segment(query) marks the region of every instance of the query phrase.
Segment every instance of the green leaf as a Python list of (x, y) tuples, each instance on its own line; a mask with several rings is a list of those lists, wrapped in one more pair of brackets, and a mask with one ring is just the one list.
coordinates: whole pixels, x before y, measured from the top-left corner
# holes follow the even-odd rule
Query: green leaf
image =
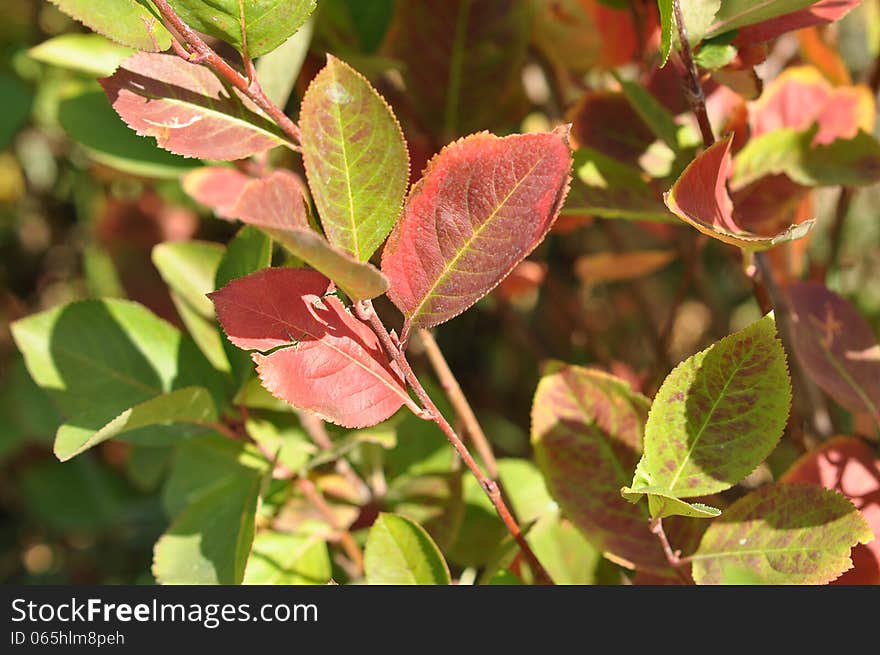
[(105, 77), (111, 75), (122, 62), (134, 53), (133, 49), (115, 43), (97, 34), (60, 34), (30, 49), (27, 54), (32, 58), (43, 63), (84, 73), (96, 77)]
[(622, 488), (620, 495), (634, 503), (639, 501), (643, 495), (647, 495), (650, 515), (655, 518), (662, 518), (670, 516), (684, 516), (694, 518), (715, 518), (721, 514), (719, 509), (700, 503), (688, 503), (670, 494), (661, 487), (638, 486), (633, 488), (627, 487)]
[(57, 432), (54, 448), (55, 454), (61, 461), (65, 461), (104, 441), (137, 429), (157, 425), (166, 425), (179, 422), (202, 424), (209, 423), (217, 420), (217, 411), (210, 393), (206, 389), (199, 387), (186, 387), (156, 397), (127, 409), (95, 432), (92, 428), (69, 424), (62, 425)]
[(368, 584), (401, 585), (409, 584), (420, 585), (450, 585), (450, 573), (440, 551), (423, 528), (409, 519), (393, 514), (381, 513), (369, 531), (364, 556), (364, 564), (366, 577)]
[[(201, 391), (182, 392), (186, 387), (206, 387), (219, 407), (225, 394), (223, 379), (204, 358), (192, 342), (175, 328), (136, 303), (114, 299), (77, 302), (29, 316), (13, 324), (12, 329), (16, 343), (24, 355), (31, 376), (57, 403), (68, 422), (57, 431), (56, 451), (65, 460), (92, 444), (92, 440), (148, 424), (180, 420), (203, 422), (216, 414)], [(181, 392), (166, 397), (167, 392)]]
[(152, 251), (152, 260), (166, 284), (204, 318), (214, 318), (214, 308), (206, 294), (215, 291), (215, 275), (225, 252), (223, 246), (214, 242), (198, 241), (166, 242), (156, 245)]
[(701, 47), (694, 57), (696, 64), (700, 67), (709, 70), (715, 70), (723, 67), (732, 62), (736, 57), (738, 52), (736, 47), (729, 43), (717, 42), (706, 42)]
[(802, 9), (816, 3), (816, 0), (725, 0), (721, 5), (714, 22), (705, 35), (712, 37), (741, 27), (758, 23)]
[(326, 584), (332, 574), (331, 564), (326, 542), (320, 534), (290, 534), (268, 531), (263, 531), (256, 536), (244, 576), (243, 584), (264, 585), (293, 585)]
[(126, 471), (129, 478), (140, 490), (148, 492), (154, 491), (168, 469), (173, 449), (169, 447), (161, 447), (133, 445), (129, 452), (129, 456), (126, 462)]
[(698, 549), (692, 557), (694, 579), (699, 584), (719, 584), (730, 580), (731, 571), (749, 572), (752, 583), (759, 581), (765, 584), (822, 584), (830, 582), (852, 567), (851, 548), (858, 543), (866, 544), (873, 539), (872, 531), (859, 511), (841, 494), (810, 484), (788, 484), (780, 483), (762, 487), (732, 504), (718, 521), (713, 522), (705, 533)]
[(675, 28), (675, 20), (673, 14), (673, 0), (658, 0), (658, 5), (661, 27), (661, 66), (665, 66), (671, 50), (672, 42), (672, 33)]
[(705, 514), (707, 510), (682, 507), (675, 499), (709, 495), (729, 488), (747, 476), (768, 456), (782, 436), (791, 401), (791, 386), (787, 370), (785, 354), (777, 338), (774, 318), (770, 315), (689, 358), (676, 367), (665, 380), (653, 401), (646, 426), (644, 451), (626, 497), (634, 503), (643, 494), (660, 496), (652, 504), (657, 516), (682, 512), (689, 516)]
[(386, 292), (389, 284), (387, 278), (369, 262), (355, 260), (347, 251), (332, 245), (316, 232), (304, 229), (277, 230), (264, 228), (265, 232), (292, 254), (301, 259), (334, 282), (346, 294), (354, 301), (369, 299), (379, 296)]
[(32, 95), (31, 91), (18, 79), (0, 72), (0, 95), (3, 99), (3, 110), (0, 114), (0, 150), (6, 149), (19, 130), (27, 121), (31, 111)]
[(662, 105), (642, 86), (615, 75), (621, 89), (632, 107), (653, 133), (674, 151), (679, 150), (678, 135), (678, 127), (672, 114)]
[(155, 52), (166, 50), (171, 47), (171, 35), (164, 26), (151, 6), (146, 3), (133, 0), (50, 0), (58, 8), (94, 31), (122, 45), (141, 50)]
[(317, 450), (300, 425), (293, 413), (263, 412), (250, 412), (246, 424), (247, 432), (266, 454), (273, 457), (277, 456), (278, 463), (284, 466), (291, 471), (298, 472), (305, 466)]
[(368, 260), (385, 239), (399, 217), (409, 177), (409, 158), (401, 129), (391, 109), (363, 76), (340, 60), (328, 55), (327, 64), (311, 83), (304, 97), (300, 117), (303, 157), (309, 184), (324, 230), (330, 242), (346, 250), (362, 261)]
[(162, 504), (169, 516), (176, 516), (186, 507), (215, 487), (225, 485), (231, 480), (261, 477), (268, 471), (269, 465), (266, 459), (253, 445), (231, 440), (215, 433), (209, 433), (182, 441), (176, 447), (172, 458), (170, 472), (162, 491)]
[[(272, 242), (271, 238), (258, 229), (251, 226), (244, 226), (228, 244), (225, 252), (218, 264), (214, 278), (212, 291), (223, 287), (233, 280), (250, 274), (270, 266), (272, 253)], [(215, 312), (211, 306), (211, 316)]]
[(222, 372), (229, 372), (231, 365), (224, 346), (226, 340), (222, 336), (216, 321), (205, 317), (197, 311), (175, 291), (171, 290), (170, 295), (175, 308), (189, 334), (213, 367)]
[(247, 476), (234, 476), (208, 490), (180, 513), (155, 545), (152, 572), (161, 584), (241, 584), (254, 537), (254, 528), (257, 504), (263, 477), (257, 475)]
[[(696, 46), (708, 32), (723, 4), (720, 0), (689, 0), (680, 4), (689, 42), (692, 46)], [(665, 66), (673, 46), (678, 47), (679, 41), (677, 25), (674, 13), (672, 0), (658, 0), (661, 25), (661, 66)]]
[(554, 362), (547, 366), (538, 385), (532, 408), (532, 437), (536, 463), (543, 473), (549, 490), (563, 512), (593, 546), (602, 552), (646, 568), (666, 567), (666, 560), (656, 539), (649, 531), (648, 516), (645, 508), (628, 504), (620, 495), (620, 488), (631, 479), (642, 445), (643, 427), (649, 404), (648, 399), (632, 391), (627, 383), (598, 371)]
[(361, 46), (365, 52), (372, 53), (381, 45), (395, 10), (395, 0), (373, 0), (366, 2), (359, 0), (341, 0), (347, 8), (352, 21), (352, 25), (358, 35)]
[(241, 52), (247, 52), (252, 59), (267, 54), (282, 44), (304, 24), (315, 8), (317, 0), (168, 0), (185, 23), (197, 30), (227, 42)]
[(157, 147), (154, 140), (138, 136), (123, 122), (109, 104), (104, 93), (91, 87), (77, 87), (68, 92), (59, 104), (59, 122), (70, 137), (85, 148), (90, 157), (97, 162), (123, 172), (139, 176), (163, 179), (177, 179), (188, 171), (201, 166), (199, 161), (178, 156)]
[(617, 161), (591, 148), (581, 148), (574, 152), (573, 178), (570, 193), (560, 214), (565, 215), (590, 215), (605, 218), (661, 222), (677, 222), (675, 216), (670, 213), (659, 196), (643, 178), (640, 171)]
[(276, 105), (282, 108), (286, 105), (293, 90), (311, 43), (314, 29), (314, 20), (310, 19), (281, 45), (270, 53), (260, 57), (256, 64), (257, 77), (266, 96)]
[(393, 448), (396, 444), (396, 433), (393, 427), (384, 422), (372, 428), (364, 429), (351, 432), (346, 436), (335, 441), (330, 449), (322, 451), (308, 462), (307, 469), (312, 469), (337, 460), (341, 458), (362, 444), (376, 444), (387, 450)]
[(498, 461), (499, 477), (512, 511), (521, 524), (528, 524), (549, 513), (554, 513), (557, 507), (549, 493), (542, 475), (536, 466), (530, 460), (507, 458)]
[(597, 569), (605, 562), (600, 551), (594, 548), (570, 522), (560, 518), (558, 513), (551, 513), (540, 519), (529, 531), (527, 539), (535, 554), (556, 585), (588, 585), (597, 584)]

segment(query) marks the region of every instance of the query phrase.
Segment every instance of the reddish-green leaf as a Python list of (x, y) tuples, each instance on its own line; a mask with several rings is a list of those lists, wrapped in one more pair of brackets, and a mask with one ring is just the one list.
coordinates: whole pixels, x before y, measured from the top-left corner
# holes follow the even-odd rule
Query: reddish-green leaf
[(382, 256), (382, 269), (390, 281), (389, 296), (405, 315), (409, 326), (432, 327), (463, 312), (493, 288), (540, 243), (556, 218), (568, 190), (572, 157), (567, 140), (567, 131), (559, 130), (552, 133), (517, 135), (501, 138), (485, 133), (470, 136), (446, 147), (429, 163), (424, 176), (414, 187), (406, 203), (403, 217), (390, 236)]
[(842, 493), (858, 508), (875, 535), (875, 539), (868, 544), (855, 546), (852, 552), (853, 567), (834, 582), (838, 584), (880, 584), (880, 528), (880, 459), (864, 441), (850, 437), (836, 437), (824, 443), (816, 450), (809, 452), (796, 462), (784, 475), (781, 480), (785, 482), (809, 482)]
[(274, 125), (262, 115), (255, 105), (236, 90), (230, 90), (206, 67), (189, 63), (174, 55), (138, 53), (125, 61), (112, 76), (100, 81), (114, 108), (127, 124), (140, 135), (155, 137), (159, 146), (183, 156), (220, 160), (241, 159), (277, 146), (289, 144)]
[(527, 3), (514, 0), (421, 0), (417, 2), (398, 2), (388, 39), (390, 54), (403, 62), (407, 96), (422, 124), (443, 142), (478, 130), (507, 126), (524, 112), (521, 69), (525, 60), (529, 38), (529, 13)]
[(230, 341), (244, 350), (272, 351), (268, 354), (256, 353), (252, 355), (264, 386), (274, 395), (298, 408), (313, 411), (327, 420), (352, 428), (371, 426), (388, 418), (405, 403), (414, 406), (407, 393), (400, 373), (392, 366), (372, 330), (348, 313), (338, 298), (326, 294), (330, 281), (318, 273), (302, 269), (279, 268), (264, 270), (234, 281), (222, 289), (210, 294), (220, 321)]
[(532, 439), (537, 463), (543, 473), (549, 490), (564, 512), (596, 548), (635, 565), (658, 568), (665, 564), (665, 558), (655, 537), (649, 531), (647, 514), (643, 507), (629, 504), (619, 494), (620, 487), (629, 482), (642, 446), (642, 432), (649, 404), (648, 399), (632, 391), (625, 382), (603, 373), (579, 367), (554, 363), (547, 368), (538, 386), (532, 408)]
[(721, 5), (714, 22), (708, 31), (707, 36), (712, 37), (733, 30), (767, 21), (802, 9), (814, 3), (816, 0), (725, 0)]
[(769, 41), (787, 32), (825, 24), (839, 20), (860, 4), (862, 0), (820, 0), (807, 7), (794, 12), (742, 28), (737, 32), (737, 42), (748, 44)]
[(567, 115), (572, 124), (572, 136), (578, 147), (588, 147), (616, 160), (632, 166), (637, 166), (639, 159), (657, 138), (650, 127), (637, 112), (631, 102), (623, 93), (602, 91), (586, 93)]
[(328, 55), (327, 65), (314, 79), (304, 97), (300, 117), (303, 157), (310, 188), (323, 226), (329, 241), (354, 255), (357, 260), (367, 261), (385, 239), (399, 217), (409, 177), (409, 157), (400, 127), (389, 106), (362, 75), (338, 59)]
[(171, 36), (148, 3), (136, 0), (49, 0), (62, 11), (79, 21), (94, 31), (128, 47), (154, 52), (168, 49), (171, 45)]
[(237, 219), (260, 228), (290, 252), (331, 279), (352, 299), (363, 300), (379, 296), (388, 289), (388, 280), (372, 264), (355, 260), (348, 252), (329, 243), (309, 226), (302, 184), (298, 176), (288, 171), (277, 170), (264, 178), (251, 178), (233, 169), (213, 167), (196, 170), (184, 179), (184, 189), (197, 200), (212, 207), (217, 214), (226, 218)]
[(731, 156), (732, 138), (728, 138), (713, 145), (698, 156), (684, 171), (664, 198), (667, 206), (674, 214), (708, 236), (739, 247), (745, 250), (764, 250), (785, 242), (801, 238), (813, 228), (814, 220), (791, 226), (774, 236), (764, 236), (747, 231), (738, 222), (727, 186), (733, 167)]
[(880, 423), (880, 346), (871, 328), (852, 305), (820, 283), (807, 282), (792, 284), (789, 289), (793, 323), (792, 335), (794, 348), (799, 360), (813, 380), (838, 402), (846, 408), (856, 412), (867, 412)]
[(850, 556), (851, 548), (858, 543), (868, 543), (873, 537), (870, 528), (854, 506), (841, 494), (810, 484), (776, 484), (766, 486), (738, 500), (725, 511), (724, 515), (709, 526), (696, 553), (692, 556), (694, 580), (699, 584), (721, 584), (733, 573), (746, 570), (755, 581), (767, 584), (823, 584), (831, 581), (853, 566)]
[(645, 430), (644, 454), (636, 470), (631, 489), (624, 492), (633, 503), (643, 494), (675, 499), (709, 495), (729, 488), (747, 476), (768, 456), (782, 435), (791, 401), (791, 388), (783, 349), (777, 338), (773, 318), (768, 316), (684, 361), (667, 377), (653, 401)]

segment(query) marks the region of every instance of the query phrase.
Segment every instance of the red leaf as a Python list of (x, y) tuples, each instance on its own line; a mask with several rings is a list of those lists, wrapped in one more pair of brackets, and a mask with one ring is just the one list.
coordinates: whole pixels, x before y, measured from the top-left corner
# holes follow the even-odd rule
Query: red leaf
[(820, 128), (813, 141), (813, 145), (828, 144), (837, 139), (853, 139), (861, 129), (872, 133), (875, 117), (875, 109), (873, 97), (867, 87), (859, 86), (834, 88), (817, 69), (810, 67), (794, 67), (785, 71), (765, 90), (760, 99), (753, 104), (752, 136), (756, 137), (776, 129), (791, 128), (800, 131), (805, 131), (817, 122)]
[(840, 404), (852, 411), (870, 413), (880, 425), (880, 348), (870, 326), (852, 305), (820, 283), (794, 283), (789, 289), (792, 311), (793, 327), (792, 334), (794, 350), (810, 377)]
[(738, 30), (736, 43), (748, 44), (767, 41), (771, 40), (787, 32), (824, 24), (836, 21), (842, 18), (853, 9), (860, 4), (861, 0), (822, 0), (807, 8), (753, 25), (743, 27)]
[(242, 191), (252, 178), (234, 168), (217, 166), (199, 168), (183, 176), (182, 184), (184, 191), (198, 202), (211, 208), (218, 217), (230, 219), (236, 218), (232, 210)]
[(330, 281), (319, 273), (302, 269), (276, 268), (264, 270), (234, 281), (222, 289), (208, 295), (214, 303), (217, 314), (230, 342), (244, 350), (275, 350), (270, 354), (253, 353), (261, 382), (272, 394), (296, 407), (312, 411), (329, 421), (351, 428), (367, 427), (387, 419), (405, 403), (414, 408), (400, 374), (391, 364), (371, 329), (347, 312), (338, 298), (325, 295)]
[(431, 328), (463, 312), (492, 289), (539, 244), (551, 227), (567, 194), (572, 156), (567, 140), (567, 129), (551, 133), (516, 135), (500, 138), (488, 133), (472, 135), (447, 146), (429, 164), (421, 181), (415, 185), (405, 205), (402, 219), (391, 233), (382, 257), (382, 269), (390, 281), (389, 296), (407, 318), (408, 325)]
[(821, 485), (826, 488), (838, 491), (844, 495), (859, 509), (875, 535), (875, 540), (866, 545), (856, 545), (852, 552), (854, 567), (836, 580), (833, 584), (880, 584), (880, 461), (868, 446), (858, 439), (847, 437), (837, 437), (825, 443), (818, 449), (803, 456), (782, 477), (782, 482), (807, 482)]
[(622, 93), (610, 92), (591, 92), (585, 94), (575, 107), (568, 113), (567, 118), (572, 124), (572, 136), (578, 147), (590, 147), (621, 162), (637, 166), (640, 158), (657, 138), (651, 129), (634, 110), (631, 103)]
[(156, 137), (159, 147), (184, 156), (220, 160), (232, 160), (244, 158), (280, 145), (289, 145), (273, 124), (263, 116), (253, 103), (235, 90), (231, 91), (206, 67), (189, 63), (174, 55), (140, 52), (124, 61), (113, 75), (100, 81), (114, 108), (126, 123), (140, 135)]

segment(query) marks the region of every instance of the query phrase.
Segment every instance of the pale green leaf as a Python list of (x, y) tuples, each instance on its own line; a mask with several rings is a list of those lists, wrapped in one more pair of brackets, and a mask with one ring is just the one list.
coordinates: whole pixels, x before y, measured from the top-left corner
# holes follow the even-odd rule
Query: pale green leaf
[(332, 573), (331, 564), (326, 542), (320, 533), (304, 534), (290, 534), (268, 531), (263, 531), (256, 536), (242, 583), (256, 585), (294, 585), (325, 584), (330, 580)]
[(111, 75), (122, 62), (134, 53), (133, 49), (117, 44), (97, 34), (61, 34), (35, 46), (27, 52), (30, 57), (43, 63), (80, 72), (97, 77), (105, 77)]
[(392, 514), (381, 513), (370, 530), (364, 552), (364, 566), (368, 584), (393, 585), (450, 585), (450, 575), (445, 560), (437, 547), (423, 528), (409, 519)]
[(118, 43), (135, 49), (154, 52), (163, 51), (171, 47), (171, 36), (160, 20), (150, 4), (134, 0), (49, 0), (62, 11), (85, 25), (94, 31), (105, 36)]
[(309, 18), (296, 33), (291, 36), (281, 45), (270, 53), (260, 57), (256, 64), (257, 77), (266, 96), (276, 105), (283, 108), (287, 103), (292, 92), (311, 43), (314, 26), (314, 20)]
[(224, 249), (222, 245), (213, 242), (199, 241), (188, 241), (184, 242), (166, 242), (156, 245), (152, 252), (152, 260), (166, 284), (204, 318), (214, 318), (213, 306), (206, 294), (215, 291), (214, 281), (218, 267), (224, 255)]

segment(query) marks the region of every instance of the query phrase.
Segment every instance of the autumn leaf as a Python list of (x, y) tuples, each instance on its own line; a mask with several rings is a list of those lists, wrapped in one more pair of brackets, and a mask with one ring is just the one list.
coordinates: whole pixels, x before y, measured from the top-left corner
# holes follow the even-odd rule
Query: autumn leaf
[(347, 312), (339, 299), (326, 293), (330, 284), (328, 279), (319, 273), (302, 269), (270, 268), (233, 281), (222, 289), (209, 295), (214, 304), (219, 320), (230, 342), (242, 349), (260, 351), (252, 354), (261, 382), (272, 394), (298, 408), (314, 412), (327, 420), (349, 428), (369, 427), (386, 419), (405, 404), (419, 411), (409, 397), (399, 371), (391, 364), (371, 329)]
[(140, 52), (124, 61), (113, 75), (100, 81), (113, 107), (126, 123), (140, 135), (155, 137), (160, 147), (182, 156), (219, 160), (237, 160), (283, 145), (290, 145), (274, 124), (264, 117), (255, 105), (236, 90), (230, 90), (206, 67), (189, 63), (178, 56)]
[(769, 41), (787, 32), (799, 30), (809, 27), (822, 25), (839, 20), (860, 4), (862, 0), (822, 0), (814, 2), (809, 6), (793, 12), (741, 28), (737, 32), (737, 42), (747, 44)]
[(405, 205), (402, 218), (390, 235), (382, 256), (382, 270), (390, 281), (389, 296), (406, 317), (408, 326), (424, 328), (435, 326), (460, 314), (489, 292), (540, 243), (554, 222), (567, 193), (572, 157), (567, 141), (567, 129), (550, 133), (516, 135), (500, 138), (488, 133), (480, 133), (460, 140), (444, 148), (429, 164), (422, 179), (415, 185)]

